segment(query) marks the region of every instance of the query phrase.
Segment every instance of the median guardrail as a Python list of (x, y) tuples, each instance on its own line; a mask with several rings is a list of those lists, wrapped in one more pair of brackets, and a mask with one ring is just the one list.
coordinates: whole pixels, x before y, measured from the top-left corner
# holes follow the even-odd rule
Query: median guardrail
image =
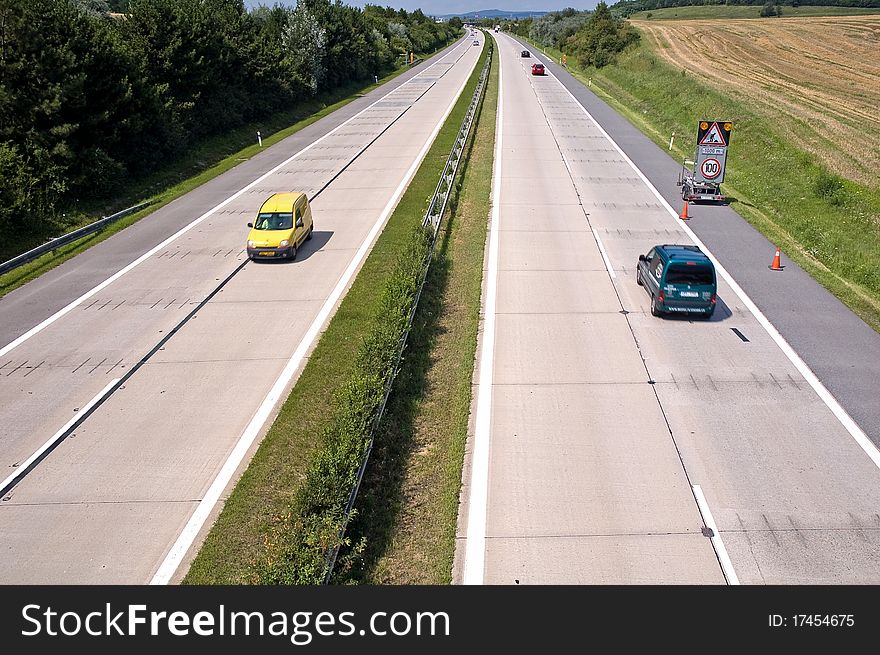
[[(400, 364), (413, 323), (420, 298), (427, 278), (442, 220), (453, 192), (456, 178), (478, 109), (484, 97), (494, 49), (490, 43), (490, 48), (476, 88), (431, 200), (422, 220), (422, 226), (433, 231), (429, 250), (417, 292), (410, 311), (406, 328), (398, 348), (394, 370), (386, 383), (380, 408), (370, 430), (369, 442), (357, 473), (356, 481), (349, 495), (345, 510), (346, 523), (354, 507), (358, 492), (363, 479), (373, 446), (375, 435), (383, 417), (394, 380), (399, 372)], [(330, 582), (340, 547), (336, 546), (329, 551), (323, 583), (326, 584)], [(340, 532), (340, 544), (343, 539), (346, 526)]]
[(0, 264), (0, 274), (13, 270), (63, 246), (102, 230), (114, 222), (151, 204), (154, 201), (147, 201), (137, 205), (127, 208), (62, 236), (54, 238), (35, 248)]

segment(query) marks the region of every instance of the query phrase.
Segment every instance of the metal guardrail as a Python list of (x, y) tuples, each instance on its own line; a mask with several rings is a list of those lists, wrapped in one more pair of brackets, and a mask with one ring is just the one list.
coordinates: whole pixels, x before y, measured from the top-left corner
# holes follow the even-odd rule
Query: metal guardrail
[[(420, 298), (426, 281), (443, 217), (451, 196), (464, 149), (468, 140), (478, 108), (484, 96), (494, 48), (490, 43), (489, 52), (471, 101), (469, 105), (437, 186), (422, 221), (423, 227), (433, 229), (429, 251), (418, 289), (411, 308), (406, 328), (399, 345), (393, 373), (387, 381), (379, 411), (371, 427), (369, 442), (357, 474), (356, 482), (349, 495), (345, 510), (346, 523), (340, 533), (340, 540), (344, 535), (348, 519), (353, 509), (373, 446), (375, 435), (383, 417), (387, 402), (389, 398), (394, 380), (399, 372), (400, 364), (412, 326)], [(338, 545), (329, 552), (323, 583), (328, 584), (332, 576), (339, 550)]]
[(52, 252), (63, 246), (89, 235), (102, 230), (112, 223), (151, 204), (154, 201), (146, 201), (101, 219), (67, 234), (54, 238), (31, 250), (0, 264), (0, 275), (23, 265), (47, 253)]

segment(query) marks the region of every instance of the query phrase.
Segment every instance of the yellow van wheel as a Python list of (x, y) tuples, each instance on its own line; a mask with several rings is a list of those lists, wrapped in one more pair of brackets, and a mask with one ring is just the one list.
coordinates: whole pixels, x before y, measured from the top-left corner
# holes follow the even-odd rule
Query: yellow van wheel
[(314, 225), (312, 224), (306, 238), (306, 240), (311, 240), (313, 235), (313, 233)]

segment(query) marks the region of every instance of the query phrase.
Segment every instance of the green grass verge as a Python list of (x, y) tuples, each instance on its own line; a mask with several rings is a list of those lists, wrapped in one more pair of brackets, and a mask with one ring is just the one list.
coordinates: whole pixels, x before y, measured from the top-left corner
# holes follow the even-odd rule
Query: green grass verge
[[(731, 207), (848, 306), (876, 330), (880, 331), (880, 194), (880, 189), (870, 189), (830, 174), (813, 156), (790, 145), (784, 136), (774, 131), (773, 120), (756, 113), (750, 106), (704, 84), (692, 76), (665, 63), (644, 41), (622, 55), (616, 64), (600, 69), (581, 70), (569, 59), (569, 71), (662, 148), (667, 149), (671, 132), (677, 135), (671, 156), (677, 159), (692, 158), (697, 122), (704, 118), (722, 118), (734, 122), (725, 183), (721, 187), (733, 200)], [(561, 53), (549, 47), (544, 50), (558, 61)]]
[(400, 372), (357, 500), (357, 513), (348, 530), (352, 543), (367, 544), (357, 565), (338, 577), (338, 582), (377, 584), (449, 584), (451, 580), (463, 461), (471, 402), (472, 379), (480, 311), (484, 250), (490, 205), (498, 84), (498, 61), (494, 59), (481, 112), (476, 124), (455, 205), (444, 223), (411, 333), (404, 364)]
[(332, 421), (339, 392), (351, 375), (365, 337), (372, 329), (385, 287), (401, 251), (411, 239), (413, 224), (419, 222), (424, 214), (475, 88), (486, 49), (453, 109), (352, 285), (316, 346), (293, 389), (242, 476), (235, 486), (184, 579), (184, 584), (238, 584), (255, 582), (254, 570), (264, 559), (274, 528), (284, 517), (312, 462), (326, 445), (323, 440)]
[[(761, 5), (746, 6), (734, 5), (705, 5), (696, 6), (670, 7), (639, 12), (632, 14), (629, 18), (635, 20), (675, 20), (698, 19), (733, 19), (760, 18)], [(802, 6), (798, 7), (782, 6), (782, 18), (801, 17), (865, 15), (880, 13), (880, 8), (868, 8), (825, 6)]]
[[(352, 84), (320, 97), (302, 103), (292, 110), (275, 115), (259, 123), (250, 124), (206, 141), (194, 148), (183, 158), (167, 169), (150, 177), (127, 190), (119, 203), (103, 212), (108, 215), (125, 207), (149, 201), (149, 206), (120, 220), (104, 230), (58, 249), (54, 254), (48, 254), (0, 276), (0, 297), (36, 278), (76, 255), (97, 244), (257, 154), (262, 150), (275, 144), (339, 109), (408, 70), (408, 66), (396, 70), (372, 85)], [(39, 245), (43, 241), (35, 240), (8, 245), (0, 250), (0, 261), (4, 261)], [(70, 224), (67, 231), (72, 231), (98, 219), (99, 213)], [(257, 129), (262, 133), (262, 148), (255, 142)]]

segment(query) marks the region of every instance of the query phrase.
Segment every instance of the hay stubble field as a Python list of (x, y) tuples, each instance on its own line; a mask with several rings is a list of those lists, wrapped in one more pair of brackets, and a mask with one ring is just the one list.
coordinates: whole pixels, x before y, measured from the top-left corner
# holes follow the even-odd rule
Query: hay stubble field
[(787, 136), (793, 145), (810, 153), (836, 174), (874, 189), (878, 188), (877, 168), (880, 160), (880, 15), (867, 16), (728, 20), (633, 21), (658, 55), (674, 66), (684, 70), (710, 85), (747, 102), (779, 132)]

